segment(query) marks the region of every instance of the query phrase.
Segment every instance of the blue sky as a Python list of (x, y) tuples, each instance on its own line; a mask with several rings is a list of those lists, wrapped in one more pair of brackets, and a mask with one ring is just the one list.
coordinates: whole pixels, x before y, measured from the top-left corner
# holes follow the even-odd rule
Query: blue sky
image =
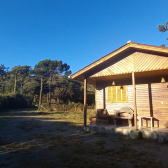
[(39, 61), (47, 59), (56, 60), (61, 60), (69, 65), (72, 72), (74, 73), (84, 67), (123, 45), (129, 40), (139, 43), (159, 46), (164, 43), (167, 44), (168, 33), (161, 34), (157, 29), (158, 24), (165, 24), (168, 19), (167, 10), (168, 4), (168, 0), (87, 0), (0, 0), (0, 63), (11, 68), (17, 65), (29, 65), (33, 68)]

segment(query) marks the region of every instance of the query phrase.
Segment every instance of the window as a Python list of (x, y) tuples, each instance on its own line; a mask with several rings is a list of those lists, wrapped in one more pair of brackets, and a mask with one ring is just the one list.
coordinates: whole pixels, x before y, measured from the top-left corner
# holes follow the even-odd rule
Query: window
[(116, 102), (121, 103), (128, 102), (127, 93), (128, 87), (126, 86), (109, 86), (108, 89), (108, 100), (107, 98), (108, 103), (114, 103)]

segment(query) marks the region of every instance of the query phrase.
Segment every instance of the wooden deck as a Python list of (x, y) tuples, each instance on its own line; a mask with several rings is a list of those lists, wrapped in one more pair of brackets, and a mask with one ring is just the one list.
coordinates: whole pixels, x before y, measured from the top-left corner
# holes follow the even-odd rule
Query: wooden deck
[[(85, 131), (90, 132), (94, 132), (103, 133), (112, 134), (129, 135), (131, 131), (135, 130), (134, 127), (132, 127), (120, 125), (114, 126), (116, 125), (106, 125), (102, 124), (100, 125), (94, 124), (90, 124), (84, 127), (84, 129)], [(166, 142), (168, 142), (168, 128), (154, 128), (152, 129), (148, 127), (143, 127), (139, 130), (140, 134), (141, 132), (142, 138), (146, 138), (148, 139), (161, 141)]]

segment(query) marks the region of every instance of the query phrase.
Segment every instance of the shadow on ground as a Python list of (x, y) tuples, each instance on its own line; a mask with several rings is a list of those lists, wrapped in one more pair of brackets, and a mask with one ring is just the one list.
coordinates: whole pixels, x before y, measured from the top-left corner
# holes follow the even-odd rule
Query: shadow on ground
[(65, 112), (57, 112), (53, 113), (41, 112), (37, 112), (36, 109), (27, 109), (25, 110), (6, 112), (0, 115), (0, 167), (3, 168), (7, 167), (16, 168), (22, 167), (29, 168), (37, 168), (74, 167), (86, 168), (93, 167), (104, 167), (108, 168), (115, 167), (144, 167), (160, 168), (164, 167), (168, 164), (167, 157), (165, 154), (168, 150), (168, 144), (160, 144), (146, 140), (137, 140), (135, 141), (126, 136), (99, 134), (92, 132), (88, 133), (83, 131), (83, 114), (79, 113)]

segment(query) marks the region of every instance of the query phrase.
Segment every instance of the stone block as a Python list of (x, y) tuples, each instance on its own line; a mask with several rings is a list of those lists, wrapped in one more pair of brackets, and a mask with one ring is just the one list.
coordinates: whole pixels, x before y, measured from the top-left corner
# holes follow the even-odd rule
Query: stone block
[(110, 128), (109, 130), (110, 134), (115, 134), (115, 129), (114, 128)]
[(120, 135), (124, 134), (123, 133), (123, 129), (119, 128), (115, 128), (114, 133)]
[(84, 131), (89, 132), (91, 130), (90, 127), (86, 126), (84, 127)]
[(168, 142), (168, 133), (165, 133), (164, 136), (165, 142)]
[(123, 129), (122, 131), (123, 135), (130, 135), (130, 130), (128, 129)]
[(165, 141), (164, 136), (159, 136), (158, 139), (159, 144), (160, 143), (164, 143)]
[(140, 131), (133, 130), (131, 131), (130, 132), (130, 137), (133, 139), (139, 139), (140, 137)]
[(94, 132), (96, 131), (96, 127), (90, 127), (90, 129), (93, 133)]
[(105, 133), (110, 134), (110, 130), (109, 127), (104, 127), (104, 129)]
[(151, 132), (149, 135), (149, 139), (153, 140), (157, 140), (158, 139), (158, 135), (157, 132)]
[(150, 131), (142, 131), (141, 134), (142, 132), (142, 137), (145, 138), (149, 139), (151, 136), (152, 132)]
[(105, 131), (104, 127), (99, 127), (98, 130), (99, 133), (104, 133)]

